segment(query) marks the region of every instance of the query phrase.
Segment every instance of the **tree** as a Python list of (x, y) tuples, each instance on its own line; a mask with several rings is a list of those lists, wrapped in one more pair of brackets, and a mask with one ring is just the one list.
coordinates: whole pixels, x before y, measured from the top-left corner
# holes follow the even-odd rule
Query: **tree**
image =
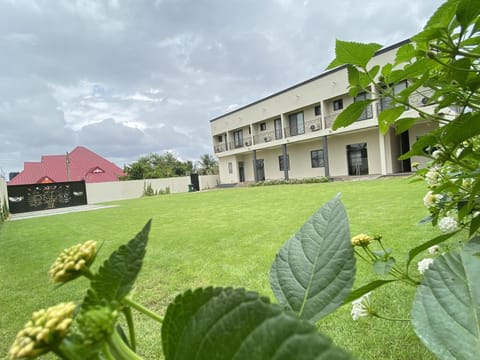
[(217, 160), (211, 155), (209, 154), (205, 154), (200, 157), (200, 161), (197, 164), (199, 170), (199, 174), (202, 175), (209, 175), (218, 174), (218, 164)]
[(178, 159), (170, 152), (166, 152), (162, 155), (154, 153), (141, 157), (135, 162), (124, 167), (124, 170), (127, 174), (127, 179), (131, 180), (136, 179), (163, 178), (181, 176), (185, 176), (189, 174), (193, 171), (193, 163), (189, 161), (184, 162)]

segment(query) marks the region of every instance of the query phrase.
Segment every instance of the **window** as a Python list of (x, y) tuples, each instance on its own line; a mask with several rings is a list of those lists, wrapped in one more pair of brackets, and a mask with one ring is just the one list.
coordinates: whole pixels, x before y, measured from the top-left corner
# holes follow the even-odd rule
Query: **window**
[[(398, 94), (402, 91), (407, 88), (408, 85), (406, 80), (394, 85), (391, 85), (391, 88), (394, 95)], [(393, 106), (391, 103), (392, 100), (389, 98), (381, 98), (380, 103), (381, 110), (392, 108)]]
[(282, 138), (282, 129), (281, 120), (282, 119), (278, 118), (274, 120), (275, 138), (277, 140)]
[(264, 123), (260, 123), (260, 131), (266, 131), (267, 129), (267, 125), (264, 121)]
[[(370, 103), (365, 109), (357, 120), (358, 121), (369, 119), (373, 118), (372, 106)], [(363, 92), (359, 94), (354, 98), (354, 102), (362, 101), (370, 99), (371, 97), (370, 93)]]
[(217, 137), (217, 141), (218, 143), (222, 143), (223, 139), (222, 135), (218, 135)]
[(236, 130), (238, 131), (234, 131), (233, 136), (234, 134), (234, 145), (236, 148), (243, 147), (243, 131), (241, 130)]
[[(279, 158), (279, 169), (280, 171), (284, 171), (284, 159), (283, 155), (280, 155)], [(287, 169), (290, 170), (289, 156), (287, 154)]]
[(316, 168), (323, 167), (325, 166), (324, 161), (324, 154), (323, 149), (319, 149), (321, 150), (315, 150), (311, 151), (311, 164), (312, 168)]
[(315, 116), (320, 116), (321, 114), (321, 107), (322, 106), (319, 105), (315, 106), (314, 110)]
[(343, 99), (338, 99), (333, 101), (333, 110), (336, 111), (343, 109)]
[(228, 162), (228, 170), (229, 174), (232, 174), (233, 172), (233, 166), (232, 162)]
[(299, 113), (291, 114), (289, 116), (289, 124), (290, 136), (293, 136), (306, 133), (305, 132), (304, 121), (303, 112), (297, 112)]

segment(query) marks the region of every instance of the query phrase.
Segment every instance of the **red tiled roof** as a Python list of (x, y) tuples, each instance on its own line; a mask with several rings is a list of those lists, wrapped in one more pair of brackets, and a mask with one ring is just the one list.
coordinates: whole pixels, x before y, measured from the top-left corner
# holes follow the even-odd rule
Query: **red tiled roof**
[[(97, 154), (82, 146), (78, 146), (71, 152), (67, 155), (54, 155), (42, 156), (40, 162), (24, 162), (24, 170), (7, 183), (9, 185), (32, 184), (41, 182), (46, 176), (55, 182), (76, 181), (84, 180), (88, 183), (118, 181), (118, 177), (124, 175), (122, 169)], [(68, 169), (69, 171), (69, 179), (67, 179), (67, 158), (69, 163)]]

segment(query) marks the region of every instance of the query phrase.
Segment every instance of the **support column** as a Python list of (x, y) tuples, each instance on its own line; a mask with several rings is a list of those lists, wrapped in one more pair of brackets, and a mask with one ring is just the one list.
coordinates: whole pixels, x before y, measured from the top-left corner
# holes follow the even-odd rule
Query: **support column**
[(253, 165), (254, 181), (257, 182), (258, 180), (257, 164), (256, 151), (257, 150), (253, 150), (252, 155), (253, 153)]
[(288, 166), (287, 149), (287, 144), (283, 144), (282, 147), (283, 162), (284, 172), (284, 179), (287, 180), (289, 179), (288, 170)]
[(327, 136), (322, 136), (323, 153), (324, 157), (324, 169), (325, 177), (330, 178), (329, 164), (328, 151), (328, 147)]
[(385, 137), (380, 131), (378, 132), (379, 136), (379, 153), (380, 157), (381, 173), (382, 175), (386, 175), (387, 173), (386, 155), (385, 144)]

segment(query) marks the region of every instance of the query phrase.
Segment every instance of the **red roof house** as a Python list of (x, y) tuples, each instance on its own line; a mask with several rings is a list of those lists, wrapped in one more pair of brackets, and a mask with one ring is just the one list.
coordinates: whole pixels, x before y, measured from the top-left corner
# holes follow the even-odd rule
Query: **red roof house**
[(41, 162), (24, 162), (24, 170), (7, 183), (10, 185), (20, 185), (25, 184), (48, 183), (85, 180), (86, 183), (118, 181), (119, 177), (125, 175), (122, 169), (116, 165), (95, 153), (84, 147), (78, 146), (71, 152), (64, 155), (54, 155), (42, 156)]

